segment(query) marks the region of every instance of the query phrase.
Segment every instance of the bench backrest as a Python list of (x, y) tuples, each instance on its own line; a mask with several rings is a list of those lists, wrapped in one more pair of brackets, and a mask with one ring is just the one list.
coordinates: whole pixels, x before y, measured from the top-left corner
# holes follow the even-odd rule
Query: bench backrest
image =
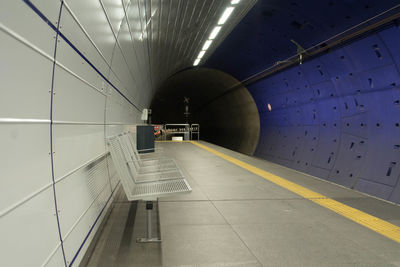
[(129, 143), (130, 143), (136, 158), (136, 159), (140, 161), (141, 160), (140, 155), (137, 149), (137, 144), (133, 133), (129, 132), (127, 134), (126, 132), (126, 137)]
[(132, 159), (133, 160), (137, 163), (137, 168), (138, 166), (139, 168), (141, 159), (138, 152), (136, 148), (136, 144), (132, 142), (132, 141), (130, 138), (131, 134), (130, 133), (126, 133), (126, 134), (121, 135), (121, 140), (123, 144), (125, 144), (129, 152)]
[(127, 161), (125, 158), (122, 147), (117, 136), (115, 136), (108, 139), (108, 143), (110, 150), (111, 155), (113, 159), (114, 164), (121, 181), (123, 187), (127, 195), (134, 190), (135, 184), (136, 186), (136, 181), (134, 181), (132, 176), (129, 170)]
[(134, 151), (132, 151), (132, 147), (128, 139), (126, 134), (120, 134), (117, 139), (120, 145), (122, 151), (123, 157), (126, 163), (129, 174), (130, 173), (133, 180), (136, 184), (138, 181), (137, 176), (139, 175), (140, 163), (140, 162), (135, 156)]

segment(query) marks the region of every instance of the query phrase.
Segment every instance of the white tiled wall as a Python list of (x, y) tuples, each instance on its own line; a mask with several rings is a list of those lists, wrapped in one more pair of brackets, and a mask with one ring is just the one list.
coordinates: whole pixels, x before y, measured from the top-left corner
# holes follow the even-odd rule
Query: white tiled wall
[[(148, 61), (136, 56), (145, 54), (143, 45), (133, 43), (129, 34), (122, 2), (114, 1), (84, 0), (54, 1), (25, 1), (5, 0), (0, 3), (1, 24), (0, 37), (0, 143), (1, 147), (0, 162), (1, 175), (0, 180), (0, 248), (3, 266), (51, 266), (78, 265), (104, 215), (104, 211), (112, 201), (112, 193), (118, 184), (118, 179), (107, 153), (105, 137), (118, 133), (140, 122), (140, 110), (148, 105), (138, 98), (138, 89), (151, 93), (148, 81)], [(56, 36), (57, 32), (43, 20), (45, 16), (68, 40)], [(42, 13), (43, 19), (34, 10), (35, 6)], [(123, 32), (120, 36), (118, 31), (120, 22)], [(130, 104), (115, 88), (129, 99)]]

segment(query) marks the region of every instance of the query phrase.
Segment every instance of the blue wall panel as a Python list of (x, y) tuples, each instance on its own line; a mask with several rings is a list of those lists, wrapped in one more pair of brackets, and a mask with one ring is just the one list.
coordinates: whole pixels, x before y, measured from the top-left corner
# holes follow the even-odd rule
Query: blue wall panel
[(400, 27), (393, 27), (389, 29), (384, 31), (379, 34), (380, 38), (382, 39), (386, 46), (390, 51), (392, 57), (399, 70), (400, 66), (400, 37), (399, 39), (400, 33)]
[[(207, 59), (206, 66), (223, 70), (229, 73), (240, 80), (244, 79), (269, 67), (278, 61), (284, 60), (296, 54), (297, 46), (290, 40), (294, 40), (303, 47), (307, 48), (317, 44), (387, 10), (398, 4), (399, 0), (383, 0), (379, 1), (363, 0), (348, 0), (344, 1), (318, 0), (299, 1), (295, 0), (288, 1), (276, 0), (259, 0), (254, 6), (226, 38), (211, 57)], [(373, 45), (377, 45), (384, 58), (386, 57), (384, 45), (381, 40), (371, 37), (370, 42), (349, 48), (352, 55), (354, 50), (359, 50), (361, 54), (366, 52), (375, 54)], [(325, 64), (324, 60), (320, 59), (321, 64), (317, 63), (312, 68), (320, 65), (322, 70), (325, 74), (325, 70), (329, 72), (331, 66)], [(342, 61), (344, 65), (350, 60), (345, 52), (340, 52), (344, 58), (338, 57), (334, 60)], [(363, 58), (354, 63), (356, 67), (362, 69), (364, 67)], [(391, 46), (400, 47), (394, 40)], [(350, 71), (356, 71), (351, 66)], [(316, 82), (311, 79), (310, 83)], [(329, 73), (333, 76), (337, 74)]]
[[(400, 77), (399, 73), (400, 55), (400, 29), (394, 26), (343, 47), (308, 61), (248, 86), (259, 109), (261, 128), (260, 138), (256, 155), (291, 168), (382, 198), (395, 202), (400, 204)], [(267, 109), (268, 103), (272, 106), (272, 112)]]

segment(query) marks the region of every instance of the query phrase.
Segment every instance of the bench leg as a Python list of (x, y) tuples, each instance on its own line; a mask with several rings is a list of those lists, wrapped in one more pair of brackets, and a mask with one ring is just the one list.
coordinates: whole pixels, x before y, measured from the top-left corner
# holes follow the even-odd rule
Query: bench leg
[(147, 237), (145, 238), (137, 238), (137, 242), (140, 243), (148, 243), (157, 242), (161, 242), (161, 239), (157, 238), (152, 238), (152, 218), (153, 202), (151, 201), (146, 201), (147, 219)]

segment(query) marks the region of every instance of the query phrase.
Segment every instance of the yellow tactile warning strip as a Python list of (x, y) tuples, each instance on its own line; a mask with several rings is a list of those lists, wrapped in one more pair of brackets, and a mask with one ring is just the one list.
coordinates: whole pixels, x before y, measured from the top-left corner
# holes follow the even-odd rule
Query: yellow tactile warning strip
[(395, 241), (400, 243), (400, 227), (361, 211), (329, 198), (323, 195), (308, 189), (292, 182), (249, 164), (227, 155), (192, 140), (191, 143), (216, 155), (265, 179), (278, 185), (294, 193), (299, 195), (349, 219), (374, 231)]

